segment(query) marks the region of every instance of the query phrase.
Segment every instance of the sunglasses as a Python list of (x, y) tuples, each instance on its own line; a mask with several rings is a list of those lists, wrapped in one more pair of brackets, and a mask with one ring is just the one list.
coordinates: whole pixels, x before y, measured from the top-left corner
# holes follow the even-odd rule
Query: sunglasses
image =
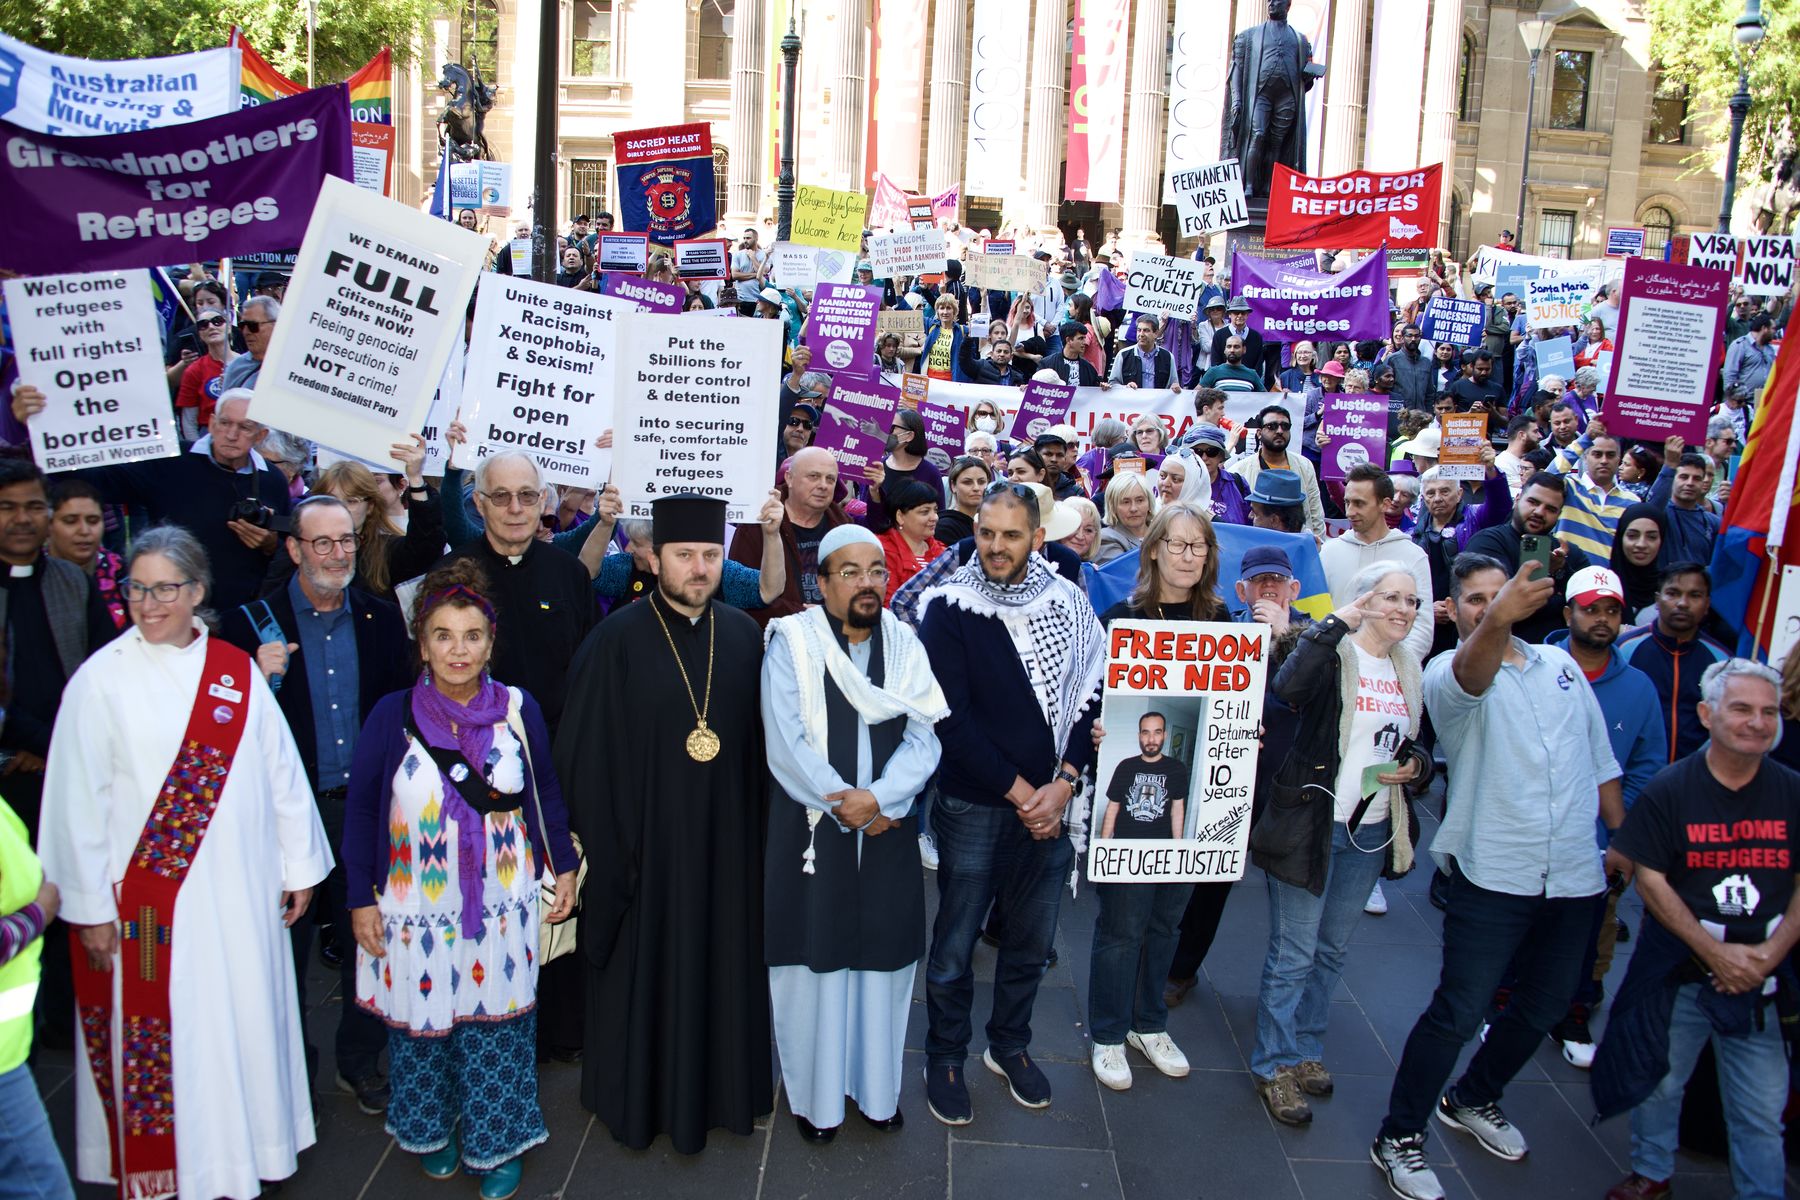
[(265, 327), (272, 328), (274, 321), (259, 321), (249, 320), (239, 322), (239, 329), (246, 334), (257, 334)]
[(198, 318), (195, 322), (197, 328), (207, 328), (220, 327), (226, 325), (226, 319), (222, 316), (211, 315)]
[(996, 480), (985, 488), (982, 494), (983, 500), (1008, 492), (1017, 497), (1035, 505), (1037, 497), (1027, 484), (1006, 480)]
[(1291, 430), (1291, 422), (1265, 422), (1261, 424), (1260, 429), (1267, 431), (1287, 432)]
[(802, 428), (810, 431), (814, 426), (812, 422), (803, 418), (792, 417), (786, 423), (789, 428)]

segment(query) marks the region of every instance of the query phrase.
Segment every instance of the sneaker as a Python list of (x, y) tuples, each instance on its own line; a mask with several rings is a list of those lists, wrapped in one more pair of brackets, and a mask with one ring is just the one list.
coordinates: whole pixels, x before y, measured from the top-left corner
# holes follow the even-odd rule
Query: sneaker
[(380, 1115), (387, 1111), (391, 1097), (391, 1085), (379, 1074), (372, 1071), (369, 1075), (353, 1080), (338, 1072), (335, 1083), (339, 1090), (354, 1096), (360, 1111), (367, 1115)]
[(1166, 1032), (1143, 1034), (1128, 1032), (1127, 1042), (1141, 1053), (1163, 1075), (1172, 1078), (1184, 1078), (1189, 1074), (1190, 1064), (1183, 1053)]
[(918, 839), (921, 862), (926, 869), (935, 870), (939, 868), (939, 857), (933, 838), (928, 834), (921, 834)]
[(1091, 1051), (1091, 1064), (1095, 1075), (1101, 1084), (1115, 1091), (1128, 1090), (1132, 1084), (1132, 1075), (1123, 1044), (1104, 1044), (1095, 1042)]
[(928, 1065), (925, 1070), (928, 1109), (935, 1118), (948, 1126), (964, 1126), (972, 1121), (972, 1105), (961, 1065)]
[(1281, 1068), (1271, 1079), (1256, 1078), (1257, 1091), (1271, 1116), (1279, 1122), (1292, 1126), (1308, 1125), (1313, 1117), (1310, 1106), (1301, 1091), (1291, 1068)]
[(1444, 1200), (1445, 1192), (1425, 1158), (1425, 1134), (1419, 1133), (1403, 1137), (1378, 1137), (1369, 1150), (1370, 1159), (1384, 1174), (1391, 1191), (1407, 1200)]
[(1334, 1080), (1329, 1072), (1319, 1060), (1308, 1060), (1300, 1063), (1292, 1069), (1301, 1090), (1309, 1096), (1320, 1097), (1330, 1097), (1334, 1090)]
[(1473, 1107), (1454, 1104), (1447, 1092), (1439, 1101), (1436, 1109), (1439, 1120), (1448, 1126), (1471, 1134), (1485, 1150), (1506, 1161), (1518, 1161), (1526, 1156), (1528, 1148), (1523, 1135), (1507, 1120), (1495, 1102)]
[(1049, 1081), (1024, 1050), (997, 1061), (990, 1047), (983, 1053), (983, 1062), (990, 1071), (1006, 1079), (1012, 1097), (1019, 1105), (1032, 1109), (1041, 1109), (1050, 1106), (1052, 1095)]
[(1659, 1181), (1651, 1179), (1634, 1171), (1606, 1192), (1605, 1200), (1660, 1200), (1671, 1195), (1671, 1182), (1667, 1180)]
[(1568, 1013), (1549, 1032), (1549, 1037), (1560, 1045), (1563, 1056), (1570, 1064), (1584, 1070), (1591, 1069), (1597, 1050), (1590, 1033), (1588, 1023), (1588, 1008), (1584, 1005), (1572, 1005)]
[(1388, 911), (1388, 905), (1379, 880), (1375, 884), (1365, 903), (1364, 912), (1373, 915), (1385, 915)]

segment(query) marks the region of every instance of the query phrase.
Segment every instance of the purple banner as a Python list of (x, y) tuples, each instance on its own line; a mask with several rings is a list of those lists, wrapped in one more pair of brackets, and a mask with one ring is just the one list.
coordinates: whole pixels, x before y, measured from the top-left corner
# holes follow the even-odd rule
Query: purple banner
[(1250, 304), (1249, 325), (1267, 341), (1289, 343), (1323, 337), (1332, 340), (1384, 339), (1393, 331), (1389, 318), (1390, 295), (1385, 255), (1371, 255), (1341, 274), (1324, 274), (1306, 266), (1268, 261), (1241, 252), (1233, 255), (1232, 285)]
[(899, 389), (879, 382), (840, 377), (835, 379), (824, 405), (814, 445), (830, 450), (839, 462), (840, 478), (846, 481), (867, 482), (869, 466), (882, 461), (900, 397)]
[(295, 247), (302, 243), (323, 177), (353, 178), (347, 86), (337, 84), (215, 118), (157, 129), (89, 137), (39, 134), (0, 120), (0, 192), (8, 196), (9, 234), (0, 244), (0, 268), (28, 275), (150, 267)]
[(1039, 434), (1051, 426), (1065, 422), (1076, 393), (1075, 386), (1047, 383), (1034, 380), (1026, 384), (1009, 437), (1030, 446)]
[(917, 410), (924, 424), (928, 447), (926, 458), (942, 473), (947, 473), (951, 462), (963, 453), (966, 413), (961, 409), (927, 399), (919, 403)]
[(642, 310), (650, 312), (677, 313), (681, 311), (686, 295), (684, 287), (652, 281), (636, 276), (614, 272), (602, 273), (599, 290), (601, 294), (634, 302)]
[(1634, 258), (1625, 261), (1622, 296), (1610, 378), (1602, 380), (1606, 397), (1606, 427), (1613, 434), (1655, 443), (1679, 433), (1691, 444), (1702, 443), (1725, 347), (1719, 333), (1730, 297), (1731, 276), (1722, 270)]
[(1351, 468), (1365, 462), (1373, 462), (1384, 469), (1389, 465), (1387, 453), (1389, 405), (1386, 397), (1372, 394), (1326, 393), (1323, 398), (1318, 434), (1321, 440), (1321, 479), (1342, 482)]
[(821, 283), (817, 288), (808, 312), (805, 342), (823, 369), (860, 377), (867, 377), (875, 374), (876, 324), (882, 297), (881, 289), (850, 284)]

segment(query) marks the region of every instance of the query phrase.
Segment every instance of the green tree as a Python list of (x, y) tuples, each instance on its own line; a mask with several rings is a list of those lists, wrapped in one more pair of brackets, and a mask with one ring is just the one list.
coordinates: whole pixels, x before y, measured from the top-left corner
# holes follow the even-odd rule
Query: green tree
[[(1688, 86), (1692, 112), (1711, 112), (1695, 130), (1694, 144), (1705, 147), (1706, 165), (1723, 161), (1729, 134), (1729, 114), (1725, 104), (1738, 87), (1738, 62), (1733, 23), (1743, 11), (1743, 0), (1648, 0), (1645, 6), (1651, 27), (1651, 54), (1660, 66), (1664, 82)], [(1752, 105), (1744, 129), (1740, 165), (1740, 180), (1768, 180), (1773, 168), (1773, 147), (1789, 114), (1800, 110), (1800, 5), (1764, 0), (1765, 34), (1751, 62), (1748, 78)]]
[[(0, 0), (0, 30), (40, 47), (75, 56), (102, 59), (142, 58), (223, 46), (233, 25), (241, 27), (250, 44), (285, 75), (304, 83), (306, 60), (306, 4), (292, 0), (225, 0), (197, 5), (188, 0)], [(314, 42), (315, 81), (322, 83), (341, 80), (368, 61), (384, 45), (390, 45), (397, 65), (411, 60), (415, 39), (427, 39), (433, 17), (439, 14), (438, 0), (318, 0)]]

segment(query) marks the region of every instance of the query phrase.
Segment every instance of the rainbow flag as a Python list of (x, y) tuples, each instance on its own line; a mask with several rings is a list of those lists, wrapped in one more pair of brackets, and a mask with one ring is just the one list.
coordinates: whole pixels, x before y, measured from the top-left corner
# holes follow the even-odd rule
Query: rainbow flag
[(247, 42), (240, 29), (233, 27), (229, 43), (240, 50), (242, 62), (240, 83), (242, 107), (251, 107), (296, 95), (305, 90), (304, 86), (289, 79), (280, 73)]
[[(392, 78), (391, 49), (384, 46), (370, 61), (349, 77), (352, 122), (388, 125), (392, 123)], [(229, 44), (240, 49), (242, 55), (241, 90), (241, 106), (249, 107), (296, 95), (306, 90), (305, 86), (282, 75), (248, 43), (240, 29), (233, 27)]]
[(1785, 340), (1761, 397), (1744, 449), (1715, 546), (1711, 569), (1713, 580), (1712, 608), (1740, 633), (1738, 654), (1766, 661), (1774, 627), (1783, 568), (1800, 564), (1800, 517), (1796, 517), (1796, 463), (1800, 456), (1800, 421), (1796, 421), (1796, 405), (1800, 390), (1800, 337)]

